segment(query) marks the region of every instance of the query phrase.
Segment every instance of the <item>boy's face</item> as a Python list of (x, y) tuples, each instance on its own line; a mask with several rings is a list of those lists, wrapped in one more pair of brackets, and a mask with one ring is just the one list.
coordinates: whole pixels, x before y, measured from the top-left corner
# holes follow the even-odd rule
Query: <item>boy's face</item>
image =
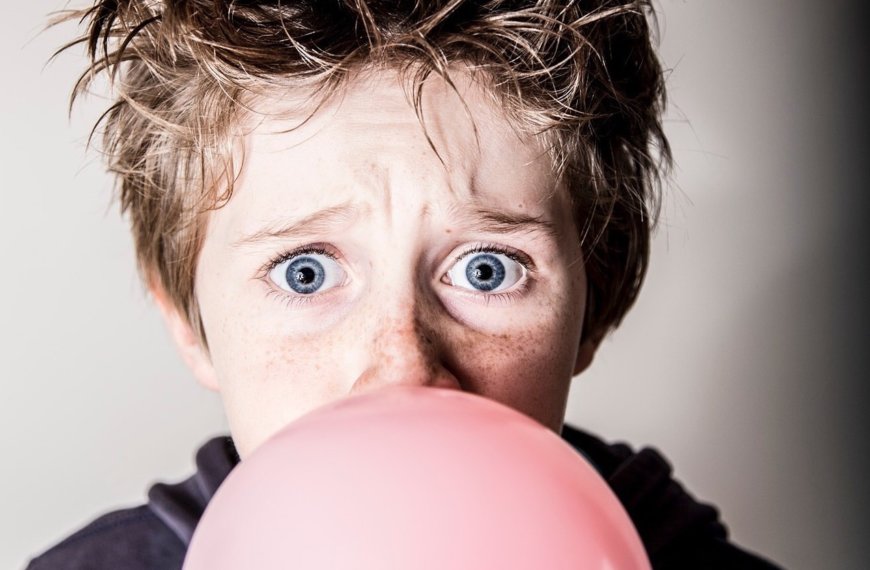
[(354, 393), (394, 384), (419, 384), (467, 390), (504, 403), (558, 432), (563, 420), (570, 379), (587, 365), (594, 347), (579, 347), (587, 283), (568, 197), (557, 185), (541, 141), (515, 133), (483, 90), (463, 73), (452, 74), (474, 120), (470, 119), (459, 97), (440, 79), (429, 79), (423, 98), (425, 125), (445, 164), (434, 153), (395, 75), (383, 71), (351, 84), (344, 94), (295, 131), (276, 115), (288, 109), (272, 102), (245, 141), (245, 164), (230, 202), (211, 213), (196, 272), (196, 294), (210, 351), (202, 351), (190, 329), (157, 294), (184, 357), (202, 384), (220, 391), (238, 451), (244, 457), (287, 422), (323, 404)]

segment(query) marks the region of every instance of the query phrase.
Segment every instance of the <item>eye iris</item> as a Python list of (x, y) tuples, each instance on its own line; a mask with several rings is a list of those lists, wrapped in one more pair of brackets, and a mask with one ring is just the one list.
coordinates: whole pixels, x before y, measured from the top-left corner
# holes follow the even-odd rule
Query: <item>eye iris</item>
[(468, 264), (466, 268), (466, 276), (470, 284), (477, 289), (483, 291), (490, 291), (498, 287), (504, 281), (506, 273), (504, 265), (499, 259), (492, 255), (488, 254), (482, 254), (475, 257)]
[(316, 292), (323, 284), (325, 280), (325, 271), (322, 264), (314, 258), (304, 256), (295, 260), (288, 265), (286, 272), (286, 280), (289, 286), (296, 292), (300, 294), (310, 294)]

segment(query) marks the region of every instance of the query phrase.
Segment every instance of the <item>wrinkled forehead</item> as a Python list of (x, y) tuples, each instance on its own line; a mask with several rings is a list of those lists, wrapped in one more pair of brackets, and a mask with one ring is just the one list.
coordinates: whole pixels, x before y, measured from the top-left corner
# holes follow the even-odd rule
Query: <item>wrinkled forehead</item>
[(435, 209), (454, 214), (473, 209), (499, 210), (524, 216), (552, 218), (564, 208), (543, 138), (519, 130), (501, 111), (496, 97), (482, 82), (462, 71), (450, 73), (450, 82), (434, 74), (425, 81), (415, 109), (413, 90), (393, 71), (366, 72), (343, 85), (327, 100), (304, 88), (270, 88), (251, 103), (246, 125), (243, 166), (225, 215), (233, 212), (234, 226), (256, 224), (293, 204), (296, 217), (345, 204), (356, 204), (360, 210), (405, 204), (408, 212)]

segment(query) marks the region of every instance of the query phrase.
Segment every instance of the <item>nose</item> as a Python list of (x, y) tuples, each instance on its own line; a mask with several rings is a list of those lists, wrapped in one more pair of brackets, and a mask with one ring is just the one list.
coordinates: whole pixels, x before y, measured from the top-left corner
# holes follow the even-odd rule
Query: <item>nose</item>
[(401, 315), (394, 315), (380, 320), (374, 324), (370, 338), (367, 342), (362, 343), (365, 348), (364, 367), (352, 386), (351, 393), (359, 393), (392, 385), (406, 385), (461, 389), (461, 385), (455, 375), (445, 367), (443, 349), (439, 340), (439, 335), (426, 325), (416, 311), (410, 310)]

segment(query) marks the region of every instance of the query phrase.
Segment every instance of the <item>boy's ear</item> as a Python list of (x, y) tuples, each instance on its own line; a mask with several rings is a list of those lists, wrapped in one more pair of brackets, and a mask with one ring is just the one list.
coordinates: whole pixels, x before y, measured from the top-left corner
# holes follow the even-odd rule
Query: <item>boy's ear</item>
[(158, 279), (150, 279), (149, 289), (163, 318), (165, 324), (183, 360), (201, 385), (213, 391), (219, 391), (217, 376), (208, 353), (197, 335), (193, 330), (187, 318), (180, 313), (178, 309), (168, 296)]
[(602, 328), (599, 326), (587, 331), (587, 325), (586, 321), (593, 312), (595, 304), (595, 297), (593, 294), (593, 288), (587, 284), (586, 293), (586, 301), (584, 309), (584, 321), (582, 324), (580, 344), (578, 350), (573, 371), (573, 376), (577, 376), (584, 371), (591, 365), (596, 351), (607, 331), (607, 327)]
[(596, 333), (588, 335), (586, 339), (582, 340), (577, 353), (573, 374), (575, 376), (586, 370), (593, 361), (595, 353), (602, 339), (602, 335)]

